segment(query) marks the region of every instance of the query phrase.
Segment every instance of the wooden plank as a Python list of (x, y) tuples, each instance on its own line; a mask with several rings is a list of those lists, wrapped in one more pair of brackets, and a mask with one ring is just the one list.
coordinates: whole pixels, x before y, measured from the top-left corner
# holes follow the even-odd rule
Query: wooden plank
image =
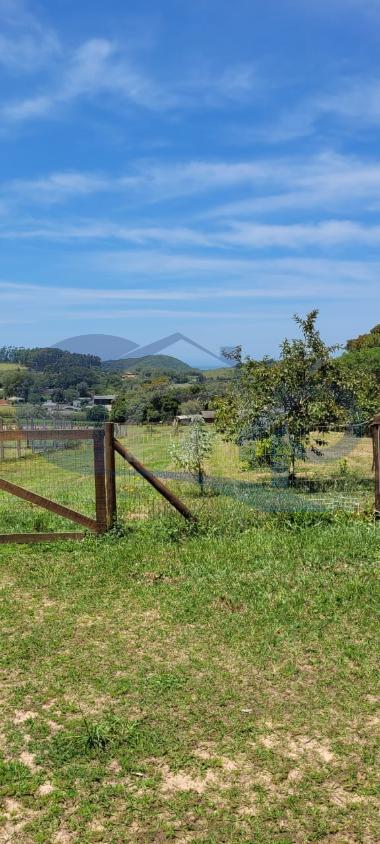
[[(0, 461), (4, 461), (5, 459), (5, 447), (1, 441), (0, 443)], [(3, 420), (0, 415), (0, 433), (3, 429)]]
[(183, 502), (170, 490), (148, 469), (142, 464), (115, 438), (114, 443), (115, 450), (149, 483), (187, 520), (197, 521), (195, 517)]
[(39, 506), (58, 515), (68, 519), (85, 527), (93, 531), (98, 532), (98, 526), (97, 521), (84, 515), (80, 514), (73, 510), (48, 499), (3, 479), (0, 479), (0, 489), (37, 506)]
[(110, 528), (115, 524), (117, 516), (116, 487), (115, 455), (114, 444), (114, 422), (107, 422), (105, 426), (104, 453), (105, 457), (105, 472), (106, 494), (107, 516), (107, 527)]
[(372, 429), (373, 449), (373, 453), (375, 476), (375, 516), (380, 519), (380, 421), (375, 420)]
[(102, 533), (107, 530), (107, 512), (106, 489), (105, 469), (104, 442), (105, 432), (101, 429), (94, 429), (93, 435), (94, 443), (94, 470), (95, 480), (96, 512), (97, 532)]
[(81, 540), (85, 538), (86, 534), (78, 532), (59, 532), (57, 533), (41, 533), (19, 534), (0, 534), (0, 544), (28, 544), (44, 542), (50, 542), (72, 540)]
[(12, 430), (0, 430), (0, 442), (10, 441), (29, 440), (58, 441), (75, 441), (92, 440), (96, 431), (93, 429), (76, 429), (65, 430), (61, 429), (57, 430), (51, 429), (39, 430), (31, 429), (25, 430), (16, 429)]

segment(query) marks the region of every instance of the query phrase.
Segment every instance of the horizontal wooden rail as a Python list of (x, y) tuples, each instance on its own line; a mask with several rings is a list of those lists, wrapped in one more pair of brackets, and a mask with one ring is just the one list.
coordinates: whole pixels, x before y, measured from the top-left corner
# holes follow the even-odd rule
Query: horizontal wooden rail
[(59, 441), (73, 441), (94, 440), (94, 429), (62, 430), (56, 430), (52, 429), (40, 430), (33, 429), (27, 430), (18, 429), (10, 430), (0, 430), (0, 442), (26, 440)]
[(0, 544), (25, 544), (43, 542), (53, 542), (71, 540), (81, 540), (85, 538), (86, 534), (78, 532), (57, 532), (55, 533), (48, 533), (2, 534), (0, 536)]
[(98, 524), (96, 520), (81, 514), (71, 509), (50, 500), (3, 479), (0, 479), (0, 490), (8, 493), (35, 505), (43, 508), (83, 526), (94, 532), (99, 532)]
[(114, 447), (118, 454), (122, 457), (146, 480), (187, 520), (196, 521), (195, 517), (182, 501), (172, 492), (148, 469), (139, 461), (116, 439), (114, 439)]

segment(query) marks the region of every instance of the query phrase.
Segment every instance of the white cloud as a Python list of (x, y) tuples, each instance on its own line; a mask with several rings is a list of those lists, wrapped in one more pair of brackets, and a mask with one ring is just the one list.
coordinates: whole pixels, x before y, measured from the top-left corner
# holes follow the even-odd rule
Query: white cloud
[(61, 68), (61, 77), (55, 85), (30, 97), (3, 105), (0, 110), (0, 119), (5, 123), (19, 123), (32, 118), (45, 116), (82, 98), (92, 98), (104, 93), (116, 94), (123, 99), (151, 109), (157, 109), (168, 106), (170, 101), (164, 92), (151, 80), (134, 70), (114, 44), (106, 39), (90, 39), (82, 44), (70, 58), (65, 57)]
[[(215, 259), (195, 263), (193, 257), (183, 255), (180, 262), (191, 271), (196, 267), (199, 271), (204, 265), (209, 275), (209, 284), (177, 283), (176, 274), (177, 262), (166, 261), (164, 270), (165, 286), (130, 286), (100, 288), (92, 287), (68, 287), (14, 282), (7, 280), (0, 281), (0, 299), (11, 301), (13, 296), (16, 302), (22, 297), (25, 302), (48, 304), (55, 303), (60, 308), (69, 304), (95, 306), (99, 304), (103, 310), (107, 303), (131, 304), (135, 303), (222, 302), (244, 301), (248, 302), (314, 299), (360, 299), (362, 295), (362, 284), (365, 283), (368, 296), (377, 293), (377, 282), (380, 270), (380, 262), (367, 263), (305, 259), (269, 259), (245, 261), (238, 260), (230, 261), (221, 282), (220, 261)], [(156, 277), (160, 275), (159, 254), (147, 260), (147, 256), (142, 254), (134, 265), (132, 274), (136, 275), (136, 265), (150, 280), (152, 263), (156, 266)], [(234, 271), (236, 279), (240, 275), (240, 283), (229, 284), (224, 276)], [(126, 259), (121, 272), (127, 279), (130, 268)], [(168, 275), (174, 275), (170, 283), (166, 280)]]
[(36, 73), (47, 62), (60, 53), (60, 43), (57, 34), (48, 26), (42, 23), (28, 11), (25, 5), (17, 0), (0, 0), (0, 23), (2, 30), (0, 34), (0, 65), (12, 72), (23, 73)]
[[(93, 99), (105, 94), (117, 98), (118, 104), (129, 103), (155, 111), (171, 109), (202, 108), (221, 105), (245, 99), (257, 85), (252, 66), (239, 64), (225, 68), (218, 74), (179, 79), (169, 83), (162, 84), (133, 65), (128, 51), (123, 44), (106, 38), (89, 38), (71, 53), (62, 53), (61, 61), (57, 63), (53, 77), (56, 81), (22, 99), (4, 103), (0, 109), (0, 120), (5, 124), (16, 124), (32, 119), (50, 116), (81, 99)], [(26, 69), (36, 69), (37, 64), (59, 52), (59, 44), (56, 35), (32, 20), (35, 32), (9, 37), (0, 35), (0, 47), (4, 63)]]
[(128, 242), (134, 245), (163, 245), (171, 247), (189, 246), (223, 250), (238, 246), (253, 250), (265, 249), (270, 247), (291, 250), (299, 250), (306, 247), (315, 247), (325, 251), (334, 246), (346, 246), (359, 245), (371, 247), (380, 247), (380, 226), (365, 225), (348, 220), (331, 219), (309, 224), (262, 224), (238, 221), (232, 221), (228, 227), (210, 231), (186, 227), (166, 226), (146, 226), (136, 227), (98, 220), (79, 221), (71, 223), (42, 223), (26, 228), (13, 229), (0, 228), (0, 238), (10, 240), (41, 240), (78, 242), (94, 240), (98, 242), (102, 240)]
[(363, 124), (372, 125), (378, 125), (380, 121), (380, 78), (357, 78), (346, 82), (335, 92), (320, 98), (316, 104), (316, 109), (321, 115), (327, 114), (351, 121), (357, 122), (362, 128)]
[(323, 249), (329, 249), (329, 247), (343, 244), (347, 246), (354, 245), (380, 246), (380, 226), (366, 226), (346, 220), (327, 220), (316, 224), (267, 225), (234, 223), (232, 232), (221, 235), (225, 244), (233, 244), (256, 248), (279, 247), (290, 249), (299, 249), (310, 246), (316, 246)]

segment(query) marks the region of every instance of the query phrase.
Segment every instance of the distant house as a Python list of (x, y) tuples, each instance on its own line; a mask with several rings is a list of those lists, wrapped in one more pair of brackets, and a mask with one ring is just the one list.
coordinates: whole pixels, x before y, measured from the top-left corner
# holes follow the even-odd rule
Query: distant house
[(182, 425), (189, 425), (193, 422), (200, 417), (208, 424), (215, 422), (216, 411), (211, 411), (207, 410), (200, 413), (194, 414), (180, 414), (175, 417), (174, 424), (175, 426)]
[(210, 410), (206, 410), (201, 412), (201, 415), (205, 422), (209, 424), (215, 422), (216, 415), (216, 411)]
[(187, 425), (191, 424), (195, 417), (191, 415), (180, 414), (175, 417), (174, 422), (174, 426), (183, 425)]
[(111, 410), (112, 405), (116, 399), (116, 395), (93, 395), (92, 400), (93, 406), (103, 406)]
[(136, 373), (132, 372), (124, 372), (121, 377), (122, 377), (122, 380), (126, 380), (135, 379), (136, 377)]
[(11, 404), (16, 404), (24, 402), (24, 400), (22, 397), (14, 396), (10, 396), (12, 397), (8, 397), (8, 402)]

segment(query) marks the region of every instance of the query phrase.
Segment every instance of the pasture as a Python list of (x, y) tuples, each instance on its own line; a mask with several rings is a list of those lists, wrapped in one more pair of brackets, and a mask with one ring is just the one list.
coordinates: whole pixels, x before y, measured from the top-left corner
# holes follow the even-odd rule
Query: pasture
[(378, 841), (376, 790), (376, 727), (378, 716), (377, 629), (379, 533), (371, 520), (343, 515), (298, 524), (280, 515), (245, 513), (232, 502), (229, 521), (213, 512), (193, 534), (185, 524), (168, 516), (133, 522), (123, 536), (111, 535), (78, 543), (25, 547), (1, 547), (2, 719), (0, 777), (2, 841), (44, 842), (173, 842), (289, 844), (319, 841), (340, 844)]
[[(267, 470), (247, 471), (235, 447), (216, 438), (207, 472), (223, 482), (200, 497), (195, 484), (177, 477), (169, 456), (173, 429), (158, 427), (152, 430), (129, 427), (125, 441), (131, 450), (182, 495), (199, 516), (197, 528), (184, 522), (123, 464), (117, 463), (119, 521), (112, 533), (82, 541), (28, 546), (0, 545), (0, 605), (2, 726), (0, 732), (0, 841), (27, 844), (112, 844), (117, 842), (199, 844), (301, 844), (318, 841), (327, 844), (375, 844), (378, 839), (376, 739), (379, 699), (377, 666), (379, 528), (370, 515), (374, 489), (366, 484), (371, 441), (360, 438), (342, 465), (341, 448), (324, 474), (311, 463), (302, 468), (305, 480), (322, 479), (322, 496), (331, 496), (330, 481), (337, 477), (336, 496), (347, 483), (361, 496), (359, 506), (345, 513), (343, 506), (305, 511), (290, 506), (299, 493), (282, 488), (275, 493), (286, 505), (281, 513), (238, 495), (242, 483), (251, 489)], [(49, 453), (8, 453), (1, 465), (1, 475), (92, 515), (94, 506), (91, 452), (85, 445)], [(0, 531), (68, 529), (66, 521), (3, 494), (0, 498)], [(340, 434), (333, 434), (331, 448), (341, 443)]]

